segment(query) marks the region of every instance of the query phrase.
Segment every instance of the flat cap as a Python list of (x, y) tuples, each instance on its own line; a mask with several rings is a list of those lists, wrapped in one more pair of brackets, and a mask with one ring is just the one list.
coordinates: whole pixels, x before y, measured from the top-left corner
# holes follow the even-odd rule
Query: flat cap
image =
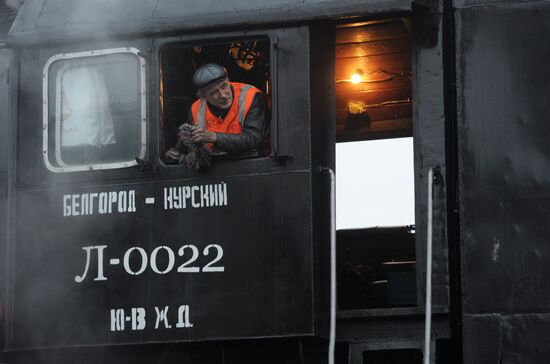
[(195, 73), (193, 77), (193, 83), (197, 89), (201, 89), (206, 86), (213, 82), (227, 77), (227, 72), (225, 68), (217, 64), (213, 63), (209, 63), (200, 67)]

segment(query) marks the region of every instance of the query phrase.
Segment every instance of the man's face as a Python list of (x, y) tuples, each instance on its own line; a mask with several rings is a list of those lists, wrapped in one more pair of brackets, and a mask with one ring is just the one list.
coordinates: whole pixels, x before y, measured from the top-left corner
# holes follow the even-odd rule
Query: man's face
[(233, 100), (233, 96), (231, 88), (230, 83), (227, 79), (223, 79), (215, 82), (207, 86), (200, 91), (202, 95), (209, 103), (218, 108), (226, 110), (230, 108), (232, 104)]

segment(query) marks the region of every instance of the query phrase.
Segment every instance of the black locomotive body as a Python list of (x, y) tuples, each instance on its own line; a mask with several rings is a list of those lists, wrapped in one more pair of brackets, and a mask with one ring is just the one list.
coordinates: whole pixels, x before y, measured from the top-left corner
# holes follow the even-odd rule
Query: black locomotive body
[[(232, 1), (227, 2), (25, 0), (8, 32), (0, 37), (0, 185), (5, 192), (0, 197), (0, 324), (0, 363), (226, 363), (544, 363), (549, 353), (546, 344), (550, 288), (546, 282), (547, 196), (546, 90), (550, 92), (546, 76), (549, 1), (438, 0)], [(213, 156), (210, 167), (194, 172), (166, 157), (165, 152), (177, 142), (177, 133), (197, 95), (191, 81), (195, 69), (211, 61), (225, 66), (232, 81), (252, 84), (265, 94), (270, 116), (266, 148), (252, 155)], [(335, 230), (333, 197), (336, 143), (406, 138), (414, 140), (414, 225)], [(371, 206), (354, 206), (357, 215)]]

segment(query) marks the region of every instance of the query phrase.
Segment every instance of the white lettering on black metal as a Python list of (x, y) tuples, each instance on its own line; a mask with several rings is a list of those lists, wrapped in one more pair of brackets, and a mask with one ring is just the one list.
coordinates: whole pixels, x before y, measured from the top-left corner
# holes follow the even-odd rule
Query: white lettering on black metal
[(126, 311), (123, 309), (111, 309), (110, 312), (111, 319), (110, 328), (112, 332), (119, 331), (124, 331), (126, 328), (126, 322), (131, 322), (130, 329), (134, 331), (144, 330), (146, 326), (146, 312), (144, 308), (138, 307), (140, 308), (131, 308), (129, 316), (126, 316)]
[(155, 306), (156, 318), (155, 329), (159, 328), (161, 322), (163, 323), (165, 328), (171, 328), (171, 326), (168, 322), (167, 313), (170, 307), (166, 306), (164, 308), (159, 310), (159, 308)]
[[(165, 274), (172, 270), (174, 266), (175, 259), (174, 252), (169, 247), (163, 246), (161, 246), (154, 249), (151, 254), (151, 260), (150, 264), (153, 271), (158, 274)], [(166, 253), (168, 257), (168, 262), (166, 267), (162, 270), (159, 269), (157, 265), (157, 255), (159, 251), (161, 251), (162, 250), (166, 251)]]
[(145, 320), (145, 310), (142, 308), (132, 308), (131, 313), (132, 311), (132, 330), (142, 330), (144, 329), (146, 325)]
[(200, 272), (200, 267), (188, 266), (196, 261), (199, 256), (199, 252), (197, 247), (193, 245), (183, 245), (178, 251), (178, 255), (182, 258), (185, 254), (185, 249), (192, 251), (192, 256), (186, 261), (178, 267), (177, 271), (180, 273), (196, 273)]
[(63, 195), (63, 216), (79, 216), (99, 214), (128, 213), (136, 212), (136, 190), (124, 190), (122, 191), (98, 192), (75, 194), (71, 194)]
[(178, 322), (176, 323), (176, 327), (179, 328), (188, 328), (193, 327), (193, 325), (190, 321), (189, 317), (190, 313), (190, 310), (189, 305), (181, 305), (178, 310)]
[[(127, 273), (133, 275), (139, 275), (145, 271), (147, 267), (148, 258), (147, 254), (143, 248), (139, 247), (132, 247), (124, 253), (123, 264), (124, 268)], [(130, 267), (129, 259), (130, 260), (131, 253), (136, 251), (140, 254), (141, 258), (141, 263), (140, 267), (136, 270)]]
[(217, 207), (228, 205), (228, 198), (227, 185), (224, 181), (218, 184), (200, 185), (188, 186), (166, 187), (164, 189), (164, 210), (194, 208)]
[(75, 276), (75, 282), (80, 283), (84, 280), (87, 274), (89, 267), (91, 257), (92, 253), (92, 249), (97, 251), (97, 275), (94, 279), (94, 281), (103, 281), (108, 279), (104, 276), (103, 269), (103, 252), (107, 245), (98, 245), (96, 246), (90, 246), (81, 248), (86, 252), (86, 261), (84, 271), (79, 277), (79, 275)]
[[(178, 264), (176, 271), (178, 273), (209, 273), (224, 272), (225, 268), (222, 262), (224, 251), (222, 246), (218, 244), (207, 244), (202, 251), (202, 256), (205, 258), (202, 264), (196, 264), (201, 256), (201, 251), (195, 244), (184, 244), (177, 251), (177, 256), (183, 258), (178, 261), (175, 252), (171, 247), (164, 245), (159, 246), (155, 248), (149, 253), (143, 248), (135, 245), (124, 252), (122, 260), (122, 265), (124, 272), (132, 276), (138, 276), (142, 274), (149, 268), (156, 274), (163, 275), (170, 273), (174, 271), (174, 267)], [(82, 275), (76, 275), (74, 279), (76, 283), (81, 283), (87, 278), (88, 274), (94, 275), (90, 270), (90, 263), (94, 256), (94, 251), (97, 256), (97, 266), (93, 281), (104, 281), (108, 280), (104, 271), (105, 260), (112, 266), (118, 266), (120, 263), (120, 258), (111, 258), (105, 259), (105, 251), (109, 247), (106, 245), (94, 245), (81, 248), (85, 253), (85, 262)]]
[[(110, 310), (110, 331), (117, 332), (128, 330), (135, 331), (139, 331), (143, 330), (147, 327), (148, 319), (154, 316), (154, 330), (172, 329), (173, 327), (170, 321), (176, 320), (175, 327), (179, 329), (191, 328), (195, 325), (191, 322), (190, 315), (190, 305), (184, 304), (177, 307), (177, 316), (171, 311), (169, 306), (156, 306), (148, 310), (142, 307), (136, 307), (128, 309), (120, 308)], [(147, 316), (147, 310), (151, 314)], [(151, 320), (148, 321), (152, 324)]]
[(111, 309), (111, 331), (123, 331), (125, 328), (125, 321), (124, 310), (122, 309)]
[(214, 264), (221, 260), (223, 256), (223, 249), (220, 245), (216, 244), (211, 244), (207, 246), (206, 246), (203, 252), (204, 257), (205, 256), (209, 256), (210, 249), (213, 248), (216, 252), (216, 257), (209, 263), (204, 266), (202, 271), (205, 272), (221, 272), (225, 271), (223, 266), (214, 266)]
[[(101, 215), (135, 213), (136, 211), (136, 190), (122, 190), (118, 191), (90, 192), (71, 194), (64, 194), (62, 200), (64, 217), (84, 216), (97, 214)], [(173, 210), (192, 208), (204, 208), (228, 206), (228, 188), (225, 182), (214, 184), (164, 187), (163, 192), (163, 206), (165, 210)], [(155, 197), (151, 196), (141, 196), (146, 207), (155, 205)]]

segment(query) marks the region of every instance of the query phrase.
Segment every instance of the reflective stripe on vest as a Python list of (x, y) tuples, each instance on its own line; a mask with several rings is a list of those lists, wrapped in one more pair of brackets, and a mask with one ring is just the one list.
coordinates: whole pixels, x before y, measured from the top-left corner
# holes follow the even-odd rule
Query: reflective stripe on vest
[[(252, 86), (246, 84), (241, 87), (239, 96), (237, 101), (238, 103), (238, 121), (242, 128), (244, 123), (245, 103), (246, 97), (248, 93)], [(206, 128), (206, 111), (207, 101), (201, 97), (198, 112), (198, 116), (197, 125), (201, 128)]]
[(245, 102), (248, 92), (251, 88), (251, 86), (247, 84), (243, 86), (242, 86), (240, 90), (240, 94), (238, 100), (238, 108), (239, 106), (238, 115), (238, 120), (242, 128), (244, 122)]
[(202, 129), (206, 129), (206, 123), (205, 119), (206, 111), (206, 105), (207, 103), (205, 99), (201, 98), (201, 99), (198, 112), (198, 118), (197, 122), (198, 126)]

